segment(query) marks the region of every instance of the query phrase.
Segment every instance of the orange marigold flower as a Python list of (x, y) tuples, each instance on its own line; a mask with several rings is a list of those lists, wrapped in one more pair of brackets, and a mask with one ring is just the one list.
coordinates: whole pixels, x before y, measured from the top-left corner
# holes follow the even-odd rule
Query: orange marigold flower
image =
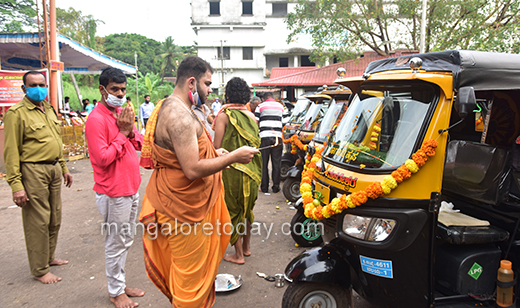
[(304, 183), (311, 184), (312, 182), (312, 180), (310, 178), (306, 177), (302, 179), (301, 183), (304, 184)]
[(392, 172), (391, 175), (396, 181), (397, 183), (401, 183), (403, 181), (403, 177), (401, 173), (397, 170), (396, 170)]
[(425, 161), (428, 160), (428, 157), (425, 152), (421, 149), (420, 149), (415, 153), (421, 156)]
[(421, 149), (425, 152), (427, 156), (431, 157), (435, 155), (436, 147), (437, 149), (438, 144), (436, 140), (428, 140), (422, 145)]
[(339, 204), (339, 208), (340, 210), (344, 210), (344, 209), (348, 208), (347, 203), (347, 197), (344, 193), (340, 198)]
[(323, 208), (321, 207), (323, 206), (319, 206), (317, 207), (313, 210), (313, 214), (315, 214), (312, 216), (316, 217), (317, 220), (321, 220), (325, 218), (324, 217), (322, 213)]
[(379, 197), (384, 195), (383, 191), (379, 182), (374, 182), (366, 188), (366, 190), (367, 196), (371, 198), (371, 199), (375, 199)]
[(354, 205), (359, 206), (367, 202), (368, 198), (368, 197), (365, 191), (360, 191), (351, 194), (351, 198)]
[(426, 162), (424, 158), (420, 155), (416, 153), (415, 152), (412, 156), (413, 161), (414, 161), (419, 168), (423, 166)]
[[(403, 181), (409, 179), (411, 177), (411, 173), (405, 165), (401, 165), (396, 171), (398, 171), (401, 175), (403, 179)], [(397, 182), (397, 179), (396, 180)]]
[(309, 204), (313, 202), (313, 198), (311, 197), (307, 198), (304, 198), (303, 200), (304, 204)]

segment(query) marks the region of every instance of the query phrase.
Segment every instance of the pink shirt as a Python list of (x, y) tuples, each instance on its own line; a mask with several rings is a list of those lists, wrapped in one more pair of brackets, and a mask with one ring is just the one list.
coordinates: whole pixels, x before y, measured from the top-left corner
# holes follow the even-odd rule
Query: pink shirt
[[(85, 126), (85, 131), (91, 163), (93, 168), (95, 184), (93, 190), (100, 194), (104, 194), (110, 197), (119, 197), (132, 195), (137, 193), (141, 180), (138, 156), (136, 150), (141, 150), (143, 137), (134, 126), (134, 132), (135, 136), (131, 139), (120, 133), (116, 123), (116, 118), (109, 109), (102, 104), (97, 104), (88, 117)], [(122, 108), (118, 108), (117, 115), (121, 112)]]

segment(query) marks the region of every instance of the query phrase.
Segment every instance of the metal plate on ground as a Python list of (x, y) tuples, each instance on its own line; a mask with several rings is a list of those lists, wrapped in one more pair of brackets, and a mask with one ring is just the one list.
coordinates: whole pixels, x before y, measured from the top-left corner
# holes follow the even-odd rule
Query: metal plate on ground
[(239, 288), (243, 283), (241, 276), (236, 276), (229, 274), (218, 274), (215, 279), (215, 288), (216, 292), (225, 292), (234, 290)]

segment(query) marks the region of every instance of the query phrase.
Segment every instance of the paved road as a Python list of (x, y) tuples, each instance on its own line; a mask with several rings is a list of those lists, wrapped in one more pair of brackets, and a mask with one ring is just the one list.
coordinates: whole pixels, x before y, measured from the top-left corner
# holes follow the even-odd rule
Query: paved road
[[(88, 160), (67, 163), (74, 177), (74, 183), (71, 189), (63, 188), (62, 193), (63, 215), (56, 256), (71, 261), (65, 266), (52, 268), (52, 272), (63, 278), (62, 282), (52, 285), (43, 285), (31, 278), (28, 266), (21, 220), (20, 209), (13, 206), (10, 188), (4, 180), (0, 181), (0, 214), (2, 218), (0, 225), (0, 261), (0, 307), (113, 307), (109, 301), (106, 286), (106, 278), (104, 272), (104, 242), (100, 230), (101, 217), (95, 205), (95, 196), (92, 190), (93, 182), (92, 169)], [(256, 220), (262, 227), (257, 234), (252, 236), (252, 256), (246, 259), (246, 265), (237, 265), (223, 261), (218, 272), (243, 276), (244, 283), (242, 287), (226, 294), (219, 293), (214, 308), (247, 307), (269, 308), (280, 307), (285, 288), (275, 288), (273, 283), (257, 277), (255, 272), (262, 272), (271, 275), (282, 273), (288, 262), (304, 250), (295, 246), (291, 237), (282, 233), (281, 229), (283, 222), (289, 222), (295, 212), (286, 205), (282, 193), (267, 195), (261, 193), (255, 209)], [(143, 263), (141, 233), (139, 232), (128, 256), (126, 265), (128, 286), (141, 288), (147, 292), (145, 296), (137, 300), (141, 307), (171, 307), (169, 301), (147, 278)], [(142, 168), (142, 183), (139, 191), (142, 197), (151, 172)], [(370, 307), (355, 295), (355, 308), (366, 308)], [(234, 252), (234, 248), (228, 247), (228, 253)], [(270, 229), (270, 233), (264, 228), (264, 224)]]

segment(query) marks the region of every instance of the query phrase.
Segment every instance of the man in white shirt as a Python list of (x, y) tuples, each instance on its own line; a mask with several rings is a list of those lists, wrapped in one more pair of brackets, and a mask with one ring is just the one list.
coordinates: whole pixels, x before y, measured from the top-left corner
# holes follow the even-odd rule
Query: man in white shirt
[(212, 103), (211, 107), (213, 111), (213, 114), (216, 116), (218, 112), (221, 108), (221, 103), (220, 103), (218, 98), (215, 98), (215, 101)]
[(154, 108), (155, 107), (153, 103), (150, 102), (150, 95), (146, 95), (144, 96), (145, 102), (141, 104), (140, 108), (141, 116), (141, 122), (143, 126), (143, 128), (146, 128), (146, 126), (148, 119), (150, 116)]

